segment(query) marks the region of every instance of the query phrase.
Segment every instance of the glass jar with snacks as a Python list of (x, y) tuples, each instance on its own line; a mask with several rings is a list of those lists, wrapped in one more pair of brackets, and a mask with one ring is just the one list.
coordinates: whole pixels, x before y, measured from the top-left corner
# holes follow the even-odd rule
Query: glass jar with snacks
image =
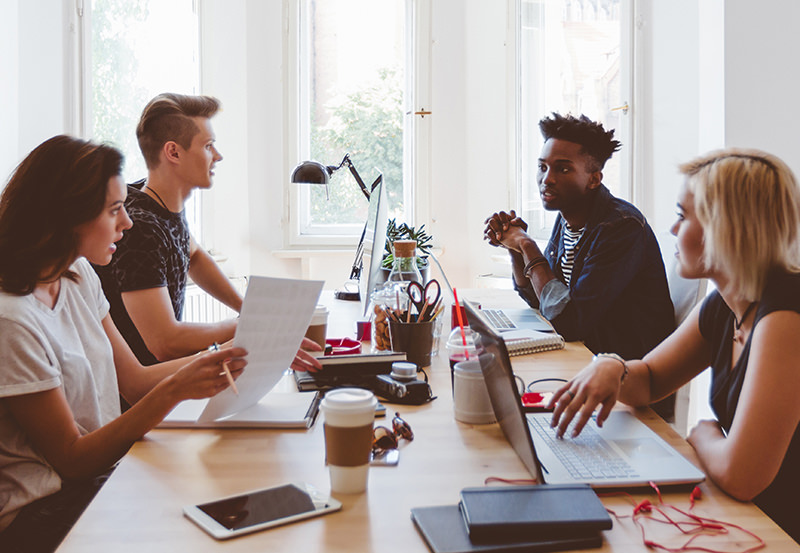
[(389, 329), (389, 317), (395, 317), (397, 312), (401, 311), (404, 307), (402, 305), (398, 306), (398, 301), (402, 303), (404, 299), (407, 301), (405, 294), (400, 294), (393, 283), (386, 283), (384, 286), (376, 290), (371, 296), (372, 313), (371, 311), (372, 322), (371, 326), (372, 332), (372, 351), (391, 350), (391, 343)]

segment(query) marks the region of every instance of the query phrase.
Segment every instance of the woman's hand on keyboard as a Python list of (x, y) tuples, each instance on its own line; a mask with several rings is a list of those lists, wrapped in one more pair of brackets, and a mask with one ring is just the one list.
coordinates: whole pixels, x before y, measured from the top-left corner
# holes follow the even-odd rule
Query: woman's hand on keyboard
[(554, 393), (548, 405), (553, 411), (551, 426), (557, 428), (556, 433), (558, 437), (563, 437), (571, 423), (575, 419), (571, 434), (572, 438), (578, 436), (598, 406), (602, 406), (597, 417), (597, 423), (600, 427), (608, 417), (618, 398), (621, 384), (620, 375), (620, 363), (614, 359), (602, 357), (597, 357), (594, 361)]

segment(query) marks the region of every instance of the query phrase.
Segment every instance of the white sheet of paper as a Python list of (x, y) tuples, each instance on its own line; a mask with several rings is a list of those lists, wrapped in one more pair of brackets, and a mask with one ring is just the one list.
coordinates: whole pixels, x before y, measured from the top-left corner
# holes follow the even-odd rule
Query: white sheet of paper
[(248, 365), (235, 383), (240, 395), (235, 394), (231, 388), (227, 388), (210, 400), (197, 421), (204, 422), (216, 420), (233, 414), (253, 406), (272, 389), (292, 362), (309, 325), (323, 285), (323, 281), (297, 280), (250, 276), (234, 339), (234, 346), (246, 348)]

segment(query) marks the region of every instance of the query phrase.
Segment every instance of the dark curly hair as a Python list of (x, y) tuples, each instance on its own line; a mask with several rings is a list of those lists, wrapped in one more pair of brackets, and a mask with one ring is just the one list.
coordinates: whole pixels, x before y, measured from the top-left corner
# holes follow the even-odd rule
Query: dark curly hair
[(76, 258), (78, 250), (78, 238), (75, 228), (97, 217), (105, 205), (108, 181), (121, 173), (123, 156), (117, 149), (64, 135), (60, 135), (47, 140), (32, 151), (18, 166), (0, 197), (0, 289), (8, 293), (22, 295), (31, 293), (38, 282), (52, 280), (65, 276), (74, 280), (76, 276), (69, 268)]
[(590, 157), (597, 164), (589, 169), (593, 171), (601, 171), (609, 158), (621, 148), (621, 143), (613, 138), (614, 130), (606, 131), (601, 124), (593, 121), (584, 115), (577, 118), (571, 115), (564, 116), (555, 112), (549, 117), (545, 117), (539, 121), (539, 127), (545, 140), (553, 138), (576, 143), (582, 146), (582, 152)]

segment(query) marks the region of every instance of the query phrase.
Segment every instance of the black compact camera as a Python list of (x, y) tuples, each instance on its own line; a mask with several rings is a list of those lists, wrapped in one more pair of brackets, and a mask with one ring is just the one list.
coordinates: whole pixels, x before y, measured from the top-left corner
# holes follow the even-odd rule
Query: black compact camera
[(400, 404), (419, 405), (423, 404), (434, 399), (429, 383), (418, 380), (402, 381), (395, 379), (388, 375), (376, 375), (370, 387), (375, 394), (387, 402)]

